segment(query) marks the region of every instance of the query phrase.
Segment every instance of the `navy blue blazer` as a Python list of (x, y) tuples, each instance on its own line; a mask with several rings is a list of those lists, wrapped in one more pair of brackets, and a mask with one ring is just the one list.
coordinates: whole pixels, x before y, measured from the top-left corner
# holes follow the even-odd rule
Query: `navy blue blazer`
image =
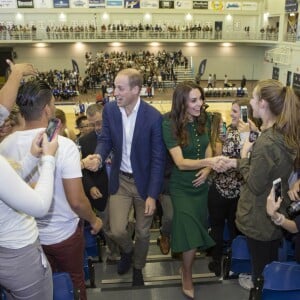
[[(164, 174), (166, 151), (162, 135), (162, 116), (154, 107), (141, 100), (136, 120), (133, 137), (130, 157), (135, 183), (140, 196), (145, 200), (149, 196), (156, 199), (161, 192)], [(101, 155), (103, 162), (112, 150), (113, 156), (109, 184), (109, 193), (114, 194), (118, 191), (119, 185), (119, 175), (122, 157), (122, 143), (123, 139), (122, 116), (120, 110), (116, 102), (110, 102), (104, 105), (103, 116), (103, 121), (101, 134), (98, 138), (96, 153)]]

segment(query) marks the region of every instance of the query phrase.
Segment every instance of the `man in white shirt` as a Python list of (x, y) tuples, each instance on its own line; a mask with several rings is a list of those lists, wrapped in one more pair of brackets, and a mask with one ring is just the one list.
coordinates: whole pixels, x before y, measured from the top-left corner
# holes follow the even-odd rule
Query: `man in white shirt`
[[(84, 240), (83, 231), (79, 221), (81, 218), (89, 222), (92, 228), (92, 233), (96, 234), (102, 228), (102, 221), (98, 218), (92, 210), (89, 202), (84, 193), (81, 179), (80, 156), (77, 148), (74, 142), (64, 137), (59, 136), (58, 141), (59, 145), (59, 149), (56, 154), (56, 164), (53, 199), (49, 212), (44, 217), (37, 219), (37, 223), (39, 230), (39, 237), (44, 250), (51, 265), (53, 271), (62, 271), (70, 273), (74, 287), (80, 294), (80, 299), (87, 300), (86, 295), (83, 268)], [(6, 138), (0, 145), (0, 153), (7, 157), (18, 161), (22, 159), (30, 149), (32, 138), (43, 128), (47, 127), (49, 119), (53, 117), (55, 110), (54, 99), (51, 89), (48, 84), (42, 81), (31, 81), (22, 85), (18, 92), (17, 103), (20, 108), (21, 113), (25, 119), (25, 130), (15, 132)], [(34, 185), (39, 177), (39, 167), (35, 167), (26, 179), (29, 184)]]

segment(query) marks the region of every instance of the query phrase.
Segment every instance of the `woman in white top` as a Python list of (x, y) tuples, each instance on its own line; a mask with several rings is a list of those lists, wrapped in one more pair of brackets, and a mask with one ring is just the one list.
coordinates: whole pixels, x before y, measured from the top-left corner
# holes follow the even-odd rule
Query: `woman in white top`
[[(1, 184), (0, 195), (0, 284), (5, 290), (7, 299), (53, 300), (52, 274), (51, 269), (38, 240), (38, 231), (34, 217), (40, 217), (47, 213), (51, 204), (53, 188), (54, 176), (55, 160), (54, 156), (58, 146), (57, 137), (49, 143), (45, 134), (40, 133), (33, 141), (30, 153), (25, 157), (23, 161), (13, 166), (2, 156), (0, 156), (0, 180)], [(14, 65), (8, 60), (11, 69), (11, 73), (5, 85), (0, 91), (0, 126), (4, 122), (13, 106), (20, 82), (24, 75), (33, 75), (36, 73), (31, 65), (27, 64), (20, 64)], [(35, 167), (37, 163), (41, 164), (42, 174), (33, 190), (19, 175), (24, 178)], [(42, 139), (42, 146), (39, 145)], [(16, 171), (20, 171), (18, 176)], [(38, 159), (39, 155), (42, 159)]]

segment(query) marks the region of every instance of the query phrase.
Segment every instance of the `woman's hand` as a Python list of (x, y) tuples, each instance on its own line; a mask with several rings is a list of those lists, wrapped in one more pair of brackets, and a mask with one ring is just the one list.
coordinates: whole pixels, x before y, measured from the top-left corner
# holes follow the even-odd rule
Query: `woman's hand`
[(272, 188), (269, 195), (268, 194), (266, 208), (267, 214), (273, 218), (276, 218), (276, 214), (278, 209), (280, 209), (279, 208), (281, 204), (282, 200), (281, 196), (280, 198), (279, 196), (277, 201), (275, 201), (275, 195), (274, 188)]
[(42, 154), (45, 155), (50, 155), (55, 156), (58, 146), (58, 134), (55, 134), (55, 135), (49, 143), (48, 138), (46, 134), (47, 133), (43, 133), (41, 146), (42, 150)]
[(41, 146), (43, 141), (43, 137), (44, 131), (40, 131), (33, 140), (32, 143), (30, 151), (32, 155), (36, 157), (40, 157), (42, 155), (43, 151), (42, 147)]
[(194, 187), (198, 187), (204, 183), (206, 182), (204, 181), (206, 181), (209, 174), (211, 170), (211, 168), (207, 167), (205, 168), (204, 168), (197, 172), (195, 176), (197, 177), (196, 179), (192, 181)]
[(248, 153), (252, 150), (253, 144), (253, 142), (250, 142), (249, 139), (246, 139), (246, 140), (243, 145), (243, 147), (241, 151), (241, 158), (245, 158), (248, 157)]
[(250, 127), (250, 131), (260, 132), (259, 131), (259, 130), (255, 124), (252, 120), (248, 119), (248, 122)]
[(299, 201), (300, 199), (300, 179), (298, 180), (293, 184), (288, 192), (289, 198), (293, 201)]
[(249, 123), (242, 122), (244, 121), (241, 119), (239, 119), (238, 124), (238, 130), (240, 133), (245, 132), (250, 132), (250, 127)]

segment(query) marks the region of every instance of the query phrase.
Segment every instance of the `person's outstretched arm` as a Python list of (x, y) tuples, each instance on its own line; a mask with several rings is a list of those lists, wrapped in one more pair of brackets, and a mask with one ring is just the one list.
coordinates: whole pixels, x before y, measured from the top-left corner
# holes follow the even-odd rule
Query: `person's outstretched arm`
[(0, 105), (2, 105), (10, 112), (15, 103), (16, 98), (20, 84), (21, 79), (25, 76), (30, 75), (37, 75), (37, 72), (31, 64), (27, 63), (17, 64), (13, 64), (13, 62), (7, 59), (6, 61), (8, 64), (10, 68), (11, 72), (6, 82), (0, 91)]

